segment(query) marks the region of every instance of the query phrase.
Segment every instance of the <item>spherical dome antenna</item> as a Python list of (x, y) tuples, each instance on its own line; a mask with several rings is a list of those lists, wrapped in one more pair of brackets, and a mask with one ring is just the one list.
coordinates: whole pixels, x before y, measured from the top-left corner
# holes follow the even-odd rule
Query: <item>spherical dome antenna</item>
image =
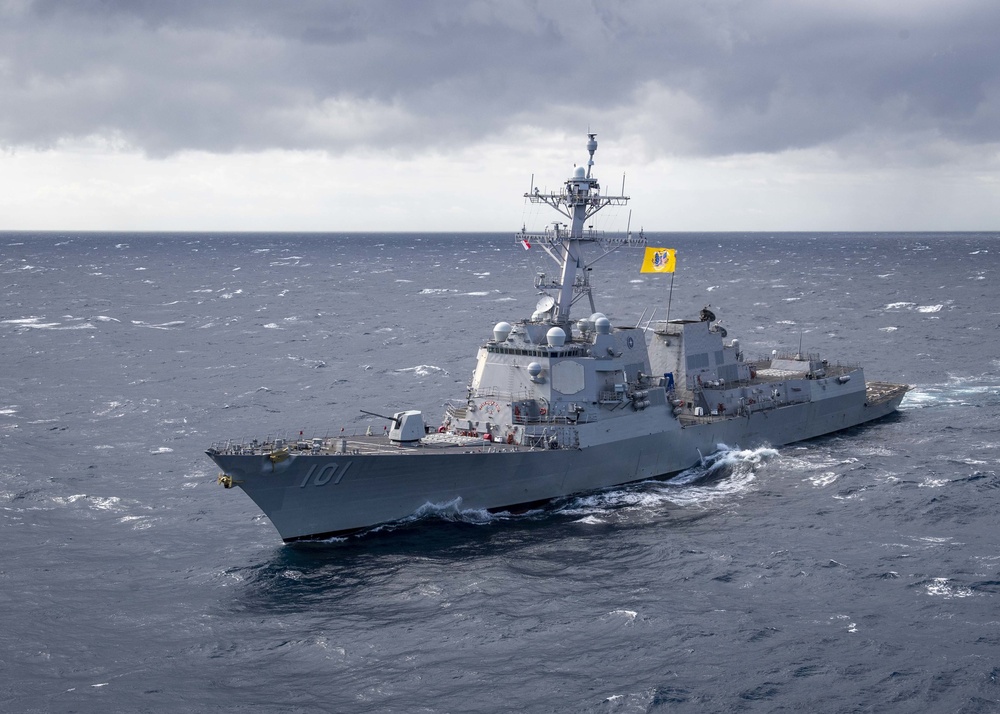
[(511, 324), (504, 321), (502, 321), (497, 323), (493, 329), (493, 337), (496, 342), (505, 342), (508, 338), (513, 328)]
[(530, 376), (533, 380), (541, 374), (543, 367), (537, 362), (532, 362), (528, 365), (527, 369)]
[(582, 179), (586, 177), (586, 169), (582, 166), (577, 166), (574, 171), (574, 179)]
[(611, 323), (609, 319), (603, 315), (594, 321), (595, 327), (599, 335), (608, 335), (611, 331)]
[(562, 328), (558, 327), (553, 327), (546, 333), (546, 339), (549, 346), (556, 347), (560, 347), (565, 344), (566, 334)]

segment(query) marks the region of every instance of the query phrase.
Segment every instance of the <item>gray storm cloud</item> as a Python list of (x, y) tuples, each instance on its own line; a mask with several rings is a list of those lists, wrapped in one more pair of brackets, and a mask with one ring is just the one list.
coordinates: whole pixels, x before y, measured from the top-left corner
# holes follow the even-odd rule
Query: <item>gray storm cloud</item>
[(650, 154), (722, 155), (818, 147), (916, 157), (929, 142), (962, 148), (995, 143), (1000, 133), (1000, 5), (993, 0), (950, 2), (621, 2), (354, 2), (21, 2), (0, 2), (0, 144), (9, 148), (57, 146), (61, 141), (95, 138), (160, 157), (189, 149), (216, 152), (303, 149), (337, 152), (364, 147), (408, 151), (431, 144), (460, 147), (518, 126), (545, 127), (591, 124), (636, 135)]

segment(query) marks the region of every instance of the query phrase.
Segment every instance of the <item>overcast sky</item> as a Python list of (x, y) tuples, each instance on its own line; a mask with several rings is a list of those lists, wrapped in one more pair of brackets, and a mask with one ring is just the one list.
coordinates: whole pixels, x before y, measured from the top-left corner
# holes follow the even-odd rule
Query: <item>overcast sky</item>
[(554, 189), (584, 161), (587, 130), (599, 135), (595, 172), (609, 191), (617, 192), (625, 175), (633, 224), (652, 230), (1000, 230), (1000, 3), (996, 0), (374, 0), (340, 1), (0, 0), (0, 229), (145, 230), (489, 231), (541, 227), (550, 217), (525, 208), (522, 196), (532, 183)]

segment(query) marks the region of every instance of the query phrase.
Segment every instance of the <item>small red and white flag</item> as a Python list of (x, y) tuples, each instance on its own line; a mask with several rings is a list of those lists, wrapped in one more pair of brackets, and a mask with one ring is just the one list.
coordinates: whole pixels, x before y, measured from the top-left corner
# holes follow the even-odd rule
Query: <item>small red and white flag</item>
[(525, 250), (529, 250), (531, 247), (531, 245), (527, 239), (521, 239), (521, 243)]

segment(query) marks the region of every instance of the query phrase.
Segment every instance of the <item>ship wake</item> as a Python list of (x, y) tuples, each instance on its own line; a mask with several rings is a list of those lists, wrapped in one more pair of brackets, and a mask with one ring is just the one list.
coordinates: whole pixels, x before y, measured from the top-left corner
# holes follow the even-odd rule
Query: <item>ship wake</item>
[(649, 480), (588, 495), (573, 497), (557, 510), (561, 513), (581, 516), (588, 522), (616, 511), (640, 509), (644, 511), (658, 512), (669, 506), (689, 507), (706, 505), (710, 503), (739, 496), (753, 488), (757, 474), (779, 451), (769, 447), (746, 449), (719, 444), (715, 452), (703, 458), (700, 463), (668, 480)]

